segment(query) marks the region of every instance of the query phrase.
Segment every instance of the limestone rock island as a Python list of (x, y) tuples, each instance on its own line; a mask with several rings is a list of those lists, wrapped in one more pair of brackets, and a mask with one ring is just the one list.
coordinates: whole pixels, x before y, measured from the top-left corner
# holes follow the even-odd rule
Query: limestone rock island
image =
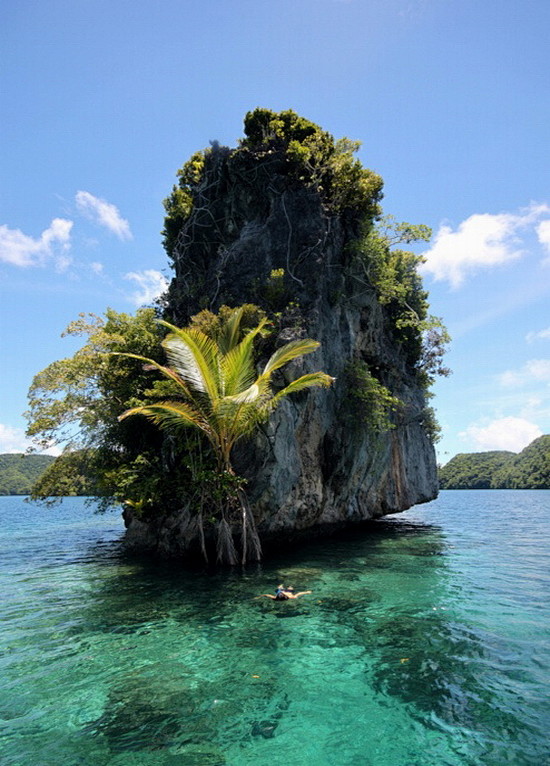
[[(263, 308), (275, 323), (274, 347), (305, 336), (321, 341), (318, 352), (285, 368), (280, 380), (322, 368), (337, 380), (329, 390), (312, 390), (286, 400), (252, 439), (236, 449), (235, 466), (247, 480), (246, 490), (262, 541), (290, 539), (301, 533), (313, 533), (393, 513), (437, 497), (438, 485), (430, 412), (426, 405), (426, 380), (430, 378), (423, 337), (427, 303), (416, 269), (418, 259), (410, 253), (391, 250), (392, 240), (412, 242), (415, 227), (399, 224), (389, 234), (374, 225), (380, 217), (381, 179), (352, 157), (356, 146), (345, 139), (339, 142), (316, 126), (291, 112), (276, 113), (259, 109), (246, 115), (245, 138), (236, 150), (215, 145), (193, 157), (179, 173), (180, 183), (166, 201), (165, 245), (175, 271), (166, 299), (166, 318), (181, 327), (202, 310), (252, 303)], [(125, 513), (128, 542), (173, 554), (197, 545), (190, 513), (184, 502), (160, 520), (144, 521), (130, 510)]]

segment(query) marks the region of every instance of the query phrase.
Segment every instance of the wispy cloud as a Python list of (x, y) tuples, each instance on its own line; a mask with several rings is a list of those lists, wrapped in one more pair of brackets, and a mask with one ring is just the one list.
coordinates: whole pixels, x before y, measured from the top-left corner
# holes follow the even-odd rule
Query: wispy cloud
[(86, 191), (78, 191), (75, 198), (79, 212), (89, 219), (106, 228), (123, 241), (132, 239), (132, 235), (128, 221), (122, 217), (118, 209), (115, 205), (97, 197)]
[[(467, 277), (481, 270), (498, 266), (520, 258), (525, 253), (518, 235), (522, 229), (533, 228), (543, 215), (550, 213), (550, 208), (545, 204), (532, 203), (529, 207), (517, 213), (483, 214), (474, 214), (461, 223), (455, 231), (447, 224), (441, 225), (435, 237), (433, 244), (423, 255), (426, 261), (421, 267), (423, 273), (431, 274), (436, 281), (448, 281), (453, 288), (458, 288)], [(537, 230), (539, 241), (545, 243), (547, 236), (550, 246), (550, 220), (539, 223)]]
[(458, 435), (474, 447), (474, 451), (495, 450), (507, 450), (518, 453), (535, 439), (543, 434), (538, 425), (523, 418), (510, 416), (497, 419), (485, 424), (472, 424)]
[[(24, 453), (28, 448), (32, 446), (32, 442), (27, 438), (23, 429), (7, 425), (0, 423), (0, 453)], [(59, 455), (62, 450), (58, 447), (54, 447), (45, 450), (45, 454)]]
[(139, 272), (130, 272), (126, 274), (124, 278), (128, 280), (133, 281), (138, 285), (138, 290), (132, 294), (130, 299), (138, 306), (147, 305), (151, 304), (154, 300), (164, 293), (168, 285), (168, 281), (161, 272), (152, 269)]
[(550, 340), (550, 327), (537, 331), (533, 331), (529, 332), (526, 336), (526, 340), (528, 343), (532, 343), (537, 340)]
[(539, 241), (547, 251), (548, 253), (547, 257), (544, 259), (544, 263), (546, 264), (550, 263), (550, 220), (543, 220), (537, 227), (537, 235)]
[(502, 386), (509, 387), (516, 387), (544, 383), (550, 384), (550, 359), (533, 359), (528, 361), (520, 368), (516, 370), (509, 370), (503, 373), (499, 377), (499, 381)]
[(17, 229), (11, 229), (6, 225), (0, 226), (0, 261), (23, 268), (30, 267), (43, 266), (48, 262), (53, 262), (58, 270), (62, 271), (67, 268), (71, 261), (69, 254), (70, 244), (70, 236), (73, 222), (67, 219), (55, 218), (47, 229), (43, 231), (39, 238), (34, 238)]

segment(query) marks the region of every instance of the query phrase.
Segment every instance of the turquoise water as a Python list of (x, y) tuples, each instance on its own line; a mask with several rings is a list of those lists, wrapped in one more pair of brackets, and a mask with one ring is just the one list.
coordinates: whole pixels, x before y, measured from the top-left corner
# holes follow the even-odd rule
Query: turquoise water
[[(2, 599), (0, 678), (0, 759), (3, 766), (279, 766), (386, 766), (543, 765), (548, 757), (550, 654), (548, 646), (550, 615), (550, 491), (445, 491), (435, 502), (375, 523), (363, 530), (279, 555), (259, 566), (224, 574), (185, 571), (176, 566), (130, 558), (119, 545), (122, 529), (118, 514), (99, 516), (84, 507), (82, 499), (67, 499), (58, 510), (46, 510), (12, 497), (0, 498), (0, 584)], [(314, 593), (294, 602), (273, 603), (253, 596), (273, 590), (280, 581)]]

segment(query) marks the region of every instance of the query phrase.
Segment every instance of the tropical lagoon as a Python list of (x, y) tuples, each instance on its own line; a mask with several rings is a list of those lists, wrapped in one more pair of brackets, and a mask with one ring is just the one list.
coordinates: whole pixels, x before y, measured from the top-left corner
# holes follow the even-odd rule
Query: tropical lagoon
[[(550, 602), (550, 491), (447, 491), (434, 501), (334, 537), (270, 555), (261, 564), (222, 570), (199, 570), (129, 555), (121, 542), (123, 527), (118, 513), (97, 515), (83, 498), (66, 498), (58, 508), (47, 509), (16, 497), (0, 498), (0, 536), (3, 615), (0, 700), (2, 765), (7, 766), (243, 766), (248, 764), (338, 766), (489, 766), (541, 764), (547, 759)], [(254, 597), (272, 590), (280, 582), (313, 592), (297, 600), (280, 603)]]

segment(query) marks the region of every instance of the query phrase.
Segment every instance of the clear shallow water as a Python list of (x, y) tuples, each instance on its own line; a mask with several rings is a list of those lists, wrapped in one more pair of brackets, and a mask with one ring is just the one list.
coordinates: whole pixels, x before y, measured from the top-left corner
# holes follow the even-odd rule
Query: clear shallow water
[[(437, 501), (372, 524), (365, 531), (305, 546), (243, 571), (221, 574), (184, 572), (179, 567), (127, 557), (119, 544), (122, 528), (118, 514), (97, 516), (79, 499), (67, 499), (59, 509), (45, 510), (13, 497), (0, 498), (0, 585), (2, 612), (0, 647), (0, 760), (3, 766), (279, 766), (494, 766), (548, 763), (550, 652), (548, 644), (550, 617), (550, 491), (444, 491)], [(252, 598), (282, 582), (314, 593), (297, 601), (278, 603)]]

